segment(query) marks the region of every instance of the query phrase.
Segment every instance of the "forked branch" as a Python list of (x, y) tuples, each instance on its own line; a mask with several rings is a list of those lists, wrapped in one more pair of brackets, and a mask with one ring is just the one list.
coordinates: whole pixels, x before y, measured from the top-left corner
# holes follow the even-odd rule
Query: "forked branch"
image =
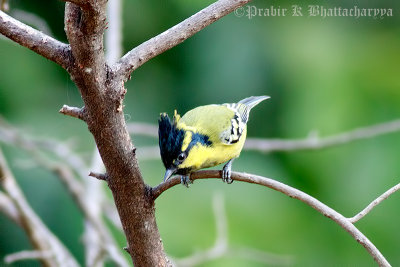
[(201, 30), (216, 21), (235, 10), (237, 8), (251, 1), (252, 0), (219, 0), (193, 15), (180, 23), (158, 35), (143, 43), (130, 51), (121, 58), (113, 67), (113, 71), (122, 76), (124, 80), (128, 79), (130, 74), (146, 62), (167, 50), (181, 43)]
[[(252, 150), (266, 153), (270, 152), (281, 151), (314, 150), (337, 146), (360, 140), (367, 139), (391, 133), (400, 132), (400, 119), (396, 120), (380, 123), (369, 126), (361, 127), (348, 131), (324, 137), (320, 137), (315, 134), (310, 134), (307, 138), (291, 139), (280, 139), (258, 138), (247, 138), (246, 142), (244, 146), (244, 150)], [(132, 134), (143, 135), (158, 138), (158, 130), (157, 125), (145, 123), (136, 122), (127, 124), (128, 131)], [(139, 150), (146, 158), (159, 158), (159, 147), (146, 147)]]
[(13, 204), (18, 215), (18, 220), (28, 236), (33, 246), (40, 251), (51, 251), (52, 257), (50, 258), (42, 258), (41, 261), (44, 266), (62, 266), (75, 267), (79, 265), (70, 253), (58, 239), (44, 224), (27, 202), (23, 193), (16, 182), (0, 149), (0, 185), (9, 198), (9, 199)]
[(373, 201), (365, 208), (360, 212), (354, 216), (348, 219), (350, 222), (355, 223), (361, 219), (366, 215), (374, 208), (391, 195), (400, 189), (400, 183), (399, 183), (388, 190)]
[(275, 254), (244, 247), (233, 247), (229, 245), (228, 238), (228, 226), (224, 204), (224, 200), (222, 194), (216, 194), (213, 199), (213, 206), (216, 228), (216, 239), (213, 246), (203, 251), (198, 251), (187, 257), (174, 260), (175, 265), (179, 267), (183, 267), (198, 266), (205, 263), (228, 255), (234, 257), (248, 259), (252, 261), (275, 266), (289, 266), (293, 265), (293, 259), (291, 256)]
[(63, 43), (33, 28), (29, 26), (24, 24), (1, 11), (0, 12), (0, 33), (17, 43), (32, 50), (33, 51), (52, 61), (53, 61), (61, 66), (66, 70), (71, 63), (70, 60), (70, 55), (71, 51), (69, 45)]
[[(358, 242), (362, 245), (380, 266), (391, 266), (385, 258), (370, 240), (354, 226), (352, 222), (341, 214), (313, 197), (297, 189), (272, 179), (260, 176), (244, 173), (232, 172), (232, 179), (238, 181), (256, 184), (264, 186), (280, 192), (288, 196), (299, 200), (310, 206), (325, 216), (336, 222), (338, 224), (344, 229)], [(155, 199), (168, 189), (180, 183), (180, 177), (175, 177), (157, 186), (152, 189), (153, 198)], [(221, 171), (209, 170), (207, 171), (199, 171), (191, 174), (191, 180), (213, 178), (221, 178)]]

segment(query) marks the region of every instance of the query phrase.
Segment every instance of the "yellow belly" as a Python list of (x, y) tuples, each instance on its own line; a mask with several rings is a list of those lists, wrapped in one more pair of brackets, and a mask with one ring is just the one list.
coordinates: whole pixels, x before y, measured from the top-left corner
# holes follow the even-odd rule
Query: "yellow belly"
[(181, 166), (178, 167), (183, 168), (188, 168), (193, 171), (201, 169), (215, 166), (226, 162), (233, 158), (235, 158), (239, 156), (244, 144), (246, 137), (246, 130), (245, 128), (238, 142), (234, 144), (228, 145), (223, 143), (219, 141), (215, 141), (211, 146), (204, 146), (200, 144), (195, 145), (191, 150), (188, 156)]

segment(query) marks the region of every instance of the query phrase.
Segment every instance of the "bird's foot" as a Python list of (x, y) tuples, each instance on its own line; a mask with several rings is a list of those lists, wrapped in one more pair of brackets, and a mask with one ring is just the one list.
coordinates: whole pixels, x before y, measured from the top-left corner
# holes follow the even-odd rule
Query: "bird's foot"
[(231, 177), (231, 171), (232, 161), (234, 160), (230, 160), (223, 168), (222, 173), (222, 181), (228, 183), (226, 184), (230, 184), (233, 183), (233, 179)]
[(185, 176), (182, 175), (181, 178), (181, 184), (188, 188), (191, 186), (189, 185), (194, 183), (193, 182), (190, 178), (190, 174)]

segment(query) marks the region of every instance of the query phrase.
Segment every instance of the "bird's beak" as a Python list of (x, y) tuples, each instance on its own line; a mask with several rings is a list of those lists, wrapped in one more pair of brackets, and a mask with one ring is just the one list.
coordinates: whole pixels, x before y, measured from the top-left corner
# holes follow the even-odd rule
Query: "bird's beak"
[(176, 168), (170, 168), (166, 170), (164, 178), (164, 182), (170, 178), (177, 170)]

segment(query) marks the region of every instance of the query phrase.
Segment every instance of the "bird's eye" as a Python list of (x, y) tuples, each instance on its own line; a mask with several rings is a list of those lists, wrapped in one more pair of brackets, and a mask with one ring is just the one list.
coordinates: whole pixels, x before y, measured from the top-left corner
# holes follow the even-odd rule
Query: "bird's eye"
[(177, 159), (180, 161), (182, 161), (186, 159), (186, 154), (184, 153), (180, 153), (182, 154), (179, 154)]

